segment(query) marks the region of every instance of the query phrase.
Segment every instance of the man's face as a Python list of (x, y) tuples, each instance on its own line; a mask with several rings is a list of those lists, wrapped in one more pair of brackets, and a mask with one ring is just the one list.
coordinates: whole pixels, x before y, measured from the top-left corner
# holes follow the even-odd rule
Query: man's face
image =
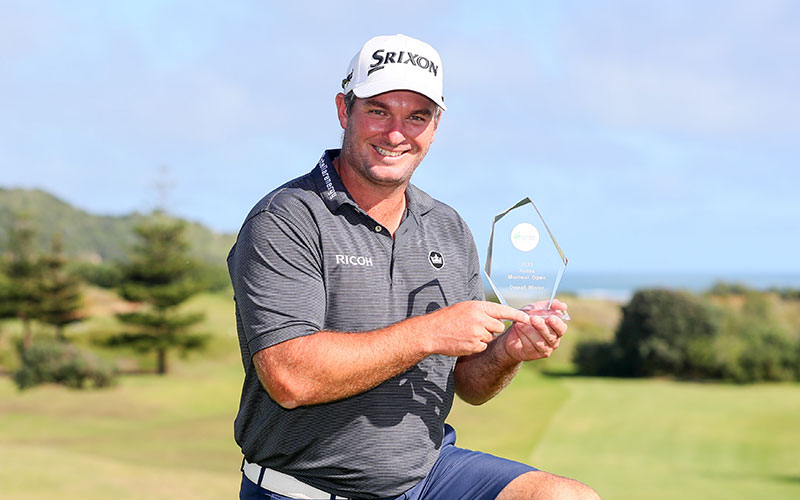
[(340, 161), (364, 182), (387, 187), (400, 186), (408, 183), (414, 171), (426, 154), (434, 138), (437, 124), (434, 119), (437, 105), (426, 97), (411, 91), (397, 90), (364, 99), (356, 99), (348, 117), (343, 94), (337, 95), (336, 101), (340, 123), (344, 130), (344, 137)]

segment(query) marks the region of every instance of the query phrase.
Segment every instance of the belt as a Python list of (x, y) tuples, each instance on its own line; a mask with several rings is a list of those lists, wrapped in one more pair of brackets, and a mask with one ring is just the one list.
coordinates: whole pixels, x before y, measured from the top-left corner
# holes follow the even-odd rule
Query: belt
[(346, 500), (346, 497), (337, 496), (307, 484), (287, 474), (249, 462), (245, 459), (243, 463), (242, 471), (249, 480), (260, 487), (287, 497), (295, 499), (341, 499)]

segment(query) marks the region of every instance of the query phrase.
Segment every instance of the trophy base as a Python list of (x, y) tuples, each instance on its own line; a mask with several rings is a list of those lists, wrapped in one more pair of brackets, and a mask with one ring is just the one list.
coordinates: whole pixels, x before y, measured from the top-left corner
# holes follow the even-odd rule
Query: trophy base
[(567, 311), (560, 310), (556, 310), (544, 308), (523, 308), (519, 310), (521, 310), (530, 316), (537, 316), (545, 318), (552, 316), (557, 316), (563, 320), (563, 321), (567, 321), (571, 319)]

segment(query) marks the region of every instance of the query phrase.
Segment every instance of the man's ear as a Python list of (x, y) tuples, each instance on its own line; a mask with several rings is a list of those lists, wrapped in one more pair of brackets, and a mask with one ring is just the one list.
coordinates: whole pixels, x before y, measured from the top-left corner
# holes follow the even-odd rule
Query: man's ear
[(433, 121), (433, 133), (430, 141), (431, 145), (434, 142), (438, 128), (440, 117), (441, 119), (441, 114), (439, 114), (437, 118), (435, 112), (434, 116), (435, 116), (432, 121)]
[(432, 137), (431, 141), (432, 143), (435, 138), (436, 133), (438, 130), (438, 126), (443, 114), (441, 111), (435, 119), (434, 117), (434, 136)]
[(345, 101), (345, 97), (343, 93), (337, 93), (335, 100), (337, 109), (337, 113), (340, 124), (343, 130), (347, 128), (348, 117), (347, 112)]

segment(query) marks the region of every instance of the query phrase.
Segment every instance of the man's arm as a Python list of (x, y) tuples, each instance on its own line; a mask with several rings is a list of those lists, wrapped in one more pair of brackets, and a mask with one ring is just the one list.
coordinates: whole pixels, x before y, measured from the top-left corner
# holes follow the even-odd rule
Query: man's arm
[[(533, 315), (520, 322), (514, 323), (507, 331), (490, 343), (486, 349), (480, 352), (464, 356), (458, 360), (455, 370), (455, 391), (462, 399), (471, 404), (478, 405), (488, 401), (506, 387), (517, 373), (522, 362), (549, 357), (560, 344), (560, 340), (568, 327), (557, 315), (545, 318)], [(553, 304), (552, 309), (566, 310), (566, 304), (557, 300)], [(522, 309), (535, 309), (535, 304)]]
[[(328, 402), (359, 394), (408, 369), (430, 354), (442, 354), (457, 357), (484, 351), (495, 333), (504, 331), (502, 320), (527, 321), (527, 315), (516, 309), (482, 301), (461, 302), (428, 314), (408, 319), (381, 329), (358, 333), (321, 331), (325, 313), (325, 288), (322, 278), (322, 255), (316, 244), (315, 227), (304, 219), (263, 211), (252, 217), (244, 224), (228, 262), (242, 328), (260, 381), (274, 401), (287, 408)], [(476, 298), (481, 291), (476, 252), (473, 243), (470, 248), (475, 255), (471, 283), (476, 290), (471, 296)]]
[(513, 308), (488, 302), (470, 301), (455, 304), (428, 314), (407, 319), (385, 328), (366, 332), (352, 333), (323, 331), (289, 340), (259, 351), (252, 358), (263, 386), (277, 403), (286, 408), (329, 402), (359, 394), (408, 369), (430, 354), (442, 354), (452, 356), (466, 356), (484, 351), (492, 341), (494, 333), (503, 332), (505, 319), (519, 322), (528, 320), (526, 314)]

